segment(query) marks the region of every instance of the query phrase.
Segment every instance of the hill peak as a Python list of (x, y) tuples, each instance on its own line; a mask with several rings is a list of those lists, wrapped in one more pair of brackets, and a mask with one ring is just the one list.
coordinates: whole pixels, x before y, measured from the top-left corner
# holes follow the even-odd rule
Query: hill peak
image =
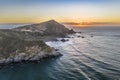
[(43, 22), (41, 23), (28, 25), (15, 28), (14, 29), (14, 30), (21, 31), (34, 32), (38, 32), (43, 35), (64, 35), (68, 33), (69, 29), (68, 30), (65, 26), (54, 20), (48, 20), (50, 21)]
[(47, 22), (57, 22), (54, 20), (50, 20)]
[(58, 23), (58, 22), (54, 20), (50, 20), (45, 22), (54, 23)]

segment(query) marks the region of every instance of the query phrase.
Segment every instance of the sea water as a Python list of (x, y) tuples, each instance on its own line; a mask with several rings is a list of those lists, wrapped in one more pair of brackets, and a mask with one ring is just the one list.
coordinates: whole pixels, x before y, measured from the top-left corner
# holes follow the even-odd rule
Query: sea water
[[(83, 33), (79, 33), (72, 35), (68, 35), (73, 38), (69, 38), (69, 41), (65, 42), (58, 41), (56, 42), (54, 41), (46, 42), (46, 44), (59, 50), (63, 55), (63, 56), (57, 58), (53, 58), (42, 60), (38, 63), (23, 63), (11, 65), (4, 67), (0, 69), (0, 80), (120, 80), (120, 28), (81, 28), (77, 29), (77, 31)], [(86, 37), (84, 38), (78, 37), (79, 35), (82, 36)]]

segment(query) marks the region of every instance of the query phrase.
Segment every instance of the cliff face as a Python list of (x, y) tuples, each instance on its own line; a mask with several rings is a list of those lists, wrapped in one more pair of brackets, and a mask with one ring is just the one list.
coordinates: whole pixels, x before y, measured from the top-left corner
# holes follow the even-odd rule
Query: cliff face
[(52, 20), (38, 24), (28, 25), (19, 27), (12, 29), (0, 30), (0, 63), (9, 63), (13, 62), (28, 61), (38, 60), (42, 58), (56, 56), (60, 56), (61, 54), (55, 51), (55, 49), (48, 46), (44, 43), (45, 39), (48, 37), (56, 36), (58, 37), (65, 36), (67, 34), (75, 32), (72, 30), (67, 29), (64, 25), (60, 24), (57, 22), (53, 20)]
[(9, 37), (2, 39), (0, 42), (0, 63), (8, 63), (15, 62), (19, 62), (24, 60), (25, 61), (30, 61), (39, 60), (46, 57), (58, 56), (62, 55), (60, 53), (55, 51), (55, 49), (48, 46), (42, 41), (25, 41), (20, 39), (10, 38), (11, 37), (7, 38)]

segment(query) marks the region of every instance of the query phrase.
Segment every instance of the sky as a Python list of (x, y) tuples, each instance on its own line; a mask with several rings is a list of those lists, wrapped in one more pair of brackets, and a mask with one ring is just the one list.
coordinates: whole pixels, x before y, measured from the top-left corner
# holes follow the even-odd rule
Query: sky
[(98, 25), (102, 24), (103, 25), (107, 24), (111, 25), (112, 24), (120, 24), (120, 0), (0, 0), (0, 22), (1, 24), (6, 23), (38, 23), (49, 20), (53, 19), (57, 21), (65, 24), (74, 25), (93, 25)]

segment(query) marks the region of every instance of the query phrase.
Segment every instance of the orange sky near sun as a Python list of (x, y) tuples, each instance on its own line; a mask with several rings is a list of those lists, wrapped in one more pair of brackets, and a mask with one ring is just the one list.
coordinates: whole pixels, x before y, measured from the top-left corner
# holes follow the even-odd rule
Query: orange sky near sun
[(46, 21), (53, 19), (61, 23), (64, 23), (73, 26), (77, 26), (100, 25), (109, 25), (116, 24), (116, 25), (120, 24), (120, 2), (114, 1), (108, 1), (107, 3), (103, 1), (103, 4), (101, 0), (101, 3), (100, 3), (96, 1), (94, 2), (88, 1), (84, 2), (78, 1), (74, 1), (70, 0), (72, 1), (60, 2), (62, 3), (56, 1), (56, 3), (54, 2), (45, 2), (45, 4), (41, 2), (43, 1), (36, 2), (34, 5), (32, 1), (30, 4), (27, 4), (27, 3), (23, 5), (21, 2), (21, 4), (17, 3), (17, 4), (13, 2), (9, 4), (1, 4), (0, 7), (0, 22), (1, 24), (12, 23), (38, 23)]

